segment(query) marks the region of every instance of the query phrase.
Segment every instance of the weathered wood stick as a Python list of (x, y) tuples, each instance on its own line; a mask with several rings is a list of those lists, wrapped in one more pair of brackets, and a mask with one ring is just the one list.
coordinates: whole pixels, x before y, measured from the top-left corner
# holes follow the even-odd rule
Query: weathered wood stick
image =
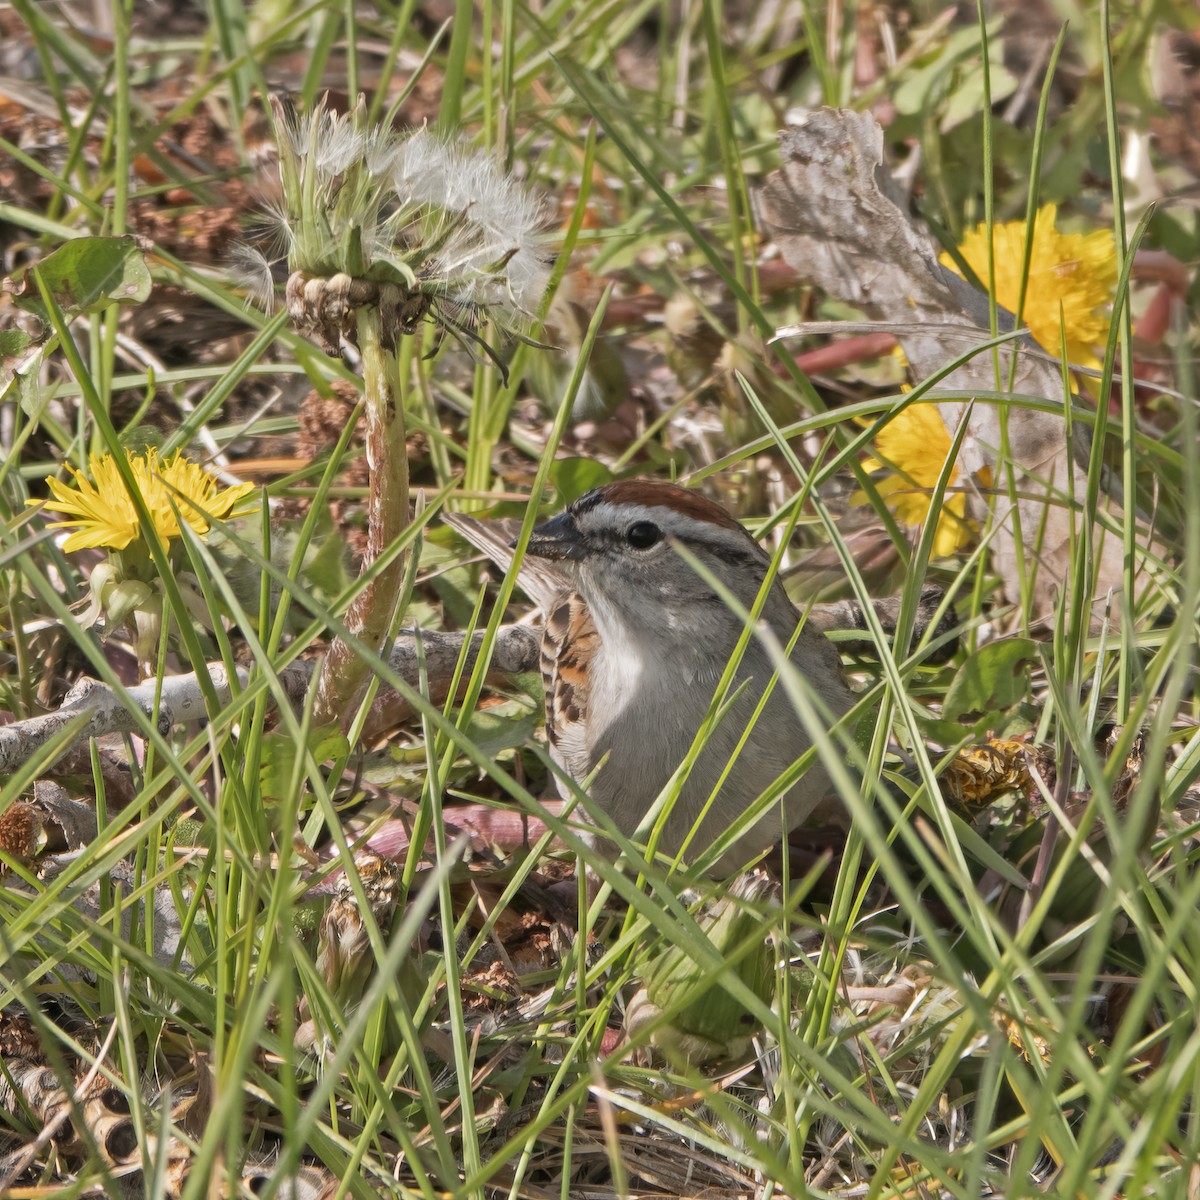
[[(83, 678), (70, 690), (59, 710), (0, 727), (0, 776), (10, 774), (73, 722), (81, 722), (74, 738), (62, 748), (64, 754), (74, 742), (115, 732), (130, 732), (139, 729), (133, 705), (165, 735), (174, 726), (209, 716), (198, 676), (194, 673), (163, 678), (156, 708), (157, 680), (150, 680), (120, 692), (93, 678)], [(419, 655), (417, 631), (400, 632), (389, 654), (389, 664), (413, 689), (421, 686), (420, 654), (424, 656), (425, 669), (431, 690), (445, 689), (452, 677), (466, 638), (465, 634), (421, 630)], [(537, 669), (539, 658), (539, 631), (527, 625), (500, 626), (493, 644), (490, 672), (499, 675), (513, 675)], [(279, 676), (290, 701), (300, 705), (312, 680), (316, 660), (302, 660), (283, 670)], [(220, 704), (228, 703), (234, 691), (224, 664), (208, 663), (205, 669)], [(474, 667), (483, 634), (474, 634), (466, 669)], [(245, 687), (250, 681), (250, 668), (237, 668), (238, 687)]]

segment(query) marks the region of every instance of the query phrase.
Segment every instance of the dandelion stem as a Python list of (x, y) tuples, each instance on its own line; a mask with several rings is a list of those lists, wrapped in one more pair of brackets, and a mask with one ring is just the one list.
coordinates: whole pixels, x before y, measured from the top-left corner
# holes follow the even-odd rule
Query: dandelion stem
[[(409, 521), (409, 482), (403, 388), (394, 349), (385, 349), (380, 309), (374, 305), (356, 310), (357, 341), (362, 356), (365, 406), (365, 446), (369, 472), (368, 539), (361, 572), (365, 573), (405, 531)], [(347, 611), (346, 624), (349, 632), (375, 653), (380, 650), (392, 622), (404, 575), (405, 556), (401, 554), (361, 590)], [(331, 643), (319, 680), (314, 713), (318, 721), (347, 722), (350, 705), (367, 672), (368, 663), (340, 636)]]
[[(498, 357), (474, 330), (486, 316), (493, 327), (519, 333), (530, 324), (546, 285), (547, 267), (536, 245), (540, 208), (486, 156), (474, 155), (423, 130), (401, 137), (389, 124), (372, 126), (364, 97), (350, 113), (338, 114), (322, 103), (307, 117), (295, 117), (273, 98), (283, 195), (280, 213), (289, 273), (284, 295), (292, 323), (334, 356), (355, 345), (362, 357), (366, 411), (365, 438), (369, 471), (368, 544), (361, 569), (372, 572), (346, 614), (347, 636), (333, 640), (317, 686), (317, 720), (343, 723), (369, 669), (355, 648), (377, 654), (392, 622), (405, 573), (404, 556), (389, 557), (409, 522), (404, 384), (396, 353), (426, 319), (499, 365)], [(476, 454), (476, 463), (490, 464), (490, 456)], [(448, 83), (449, 107), (457, 104)]]

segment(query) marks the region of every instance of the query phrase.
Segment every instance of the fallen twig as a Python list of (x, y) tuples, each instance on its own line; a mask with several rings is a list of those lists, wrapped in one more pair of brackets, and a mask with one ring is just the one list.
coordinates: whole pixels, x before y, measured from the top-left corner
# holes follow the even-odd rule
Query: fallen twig
[[(164, 737), (175, 725), (210, 717), (198, 674), (190, 673), (147, 682), (121, 691), (97, 680), (83, 677), (69, 692), (59, 710), (0, 727), (0, 775), (10, 774), (73, 723), (78, 722), (76, 733), (61, 749), (64, 754), (78, 741), (116, 732), (134, 732), (142, 726), (136, 711), (153, 722)], [(391, 668), (408, 684), (417, 689), (421, 683), (420, 656), (431, 690), (450, 683), (466, 639), (466, 634), (429, 631), (408, 631), (400, 633), (388, 655)], [(517, 674), (537, 668), (539, 635), (536, 629), (521, 625), (501, 626), (493, 643), (490, 670), (501, 675)], [(280, 671), (280, 680), (289, 699), (297, 706), (303, 702), (318, 660), (302, 660)], [(220, 663), (208, 663), (206, 667), (211, 687), (220, 705), (228, 703), (234, 694), (226, 667)], [(466, 668), (473, 667), (482, 639), (482, 633), (474, 634)], [(237, 688), (244, 688), (250, 682), (251, 668), (237, 668)]]

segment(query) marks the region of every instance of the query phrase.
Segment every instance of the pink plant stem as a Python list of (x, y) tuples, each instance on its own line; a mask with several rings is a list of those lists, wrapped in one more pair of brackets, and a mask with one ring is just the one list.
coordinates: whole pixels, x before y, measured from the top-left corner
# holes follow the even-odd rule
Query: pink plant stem
[(891, 353), (897, 343), (895, 337), (888, 333), (849, 336), (821, 347), (805, 351), (795, 356), (795, 363), (808, 375), (819, 374), (843, 368), (856, 363), (874, 360)]

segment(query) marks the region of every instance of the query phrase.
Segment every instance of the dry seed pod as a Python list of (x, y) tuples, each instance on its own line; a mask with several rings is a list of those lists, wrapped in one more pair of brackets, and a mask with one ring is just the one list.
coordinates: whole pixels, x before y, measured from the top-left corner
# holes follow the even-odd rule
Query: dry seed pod
[(243, 1173), (242, 1182), (251, 1193), (256, 1195), (266, 1190), (268, 1185), (275, 1185), (275, 1196), (282, 1200), (322, 1200), (335, 1194), (339, 1180), (329, 1172), (313, 1167), (300, 1168), (281, 1181), (277, 1181), (275, 1173), (266, 1164), (258, 1164)]
[(0, 816), (0, 850), (21, 865), (29, 865), (40, 851), (44, 843), (43, 835), (44, 831), (41, 817), (33, 806), (22, 802), (14, 802)]
[[(337, 882), (333, 898), (321, 922), (319, 936), (317, 966), (334, 998), (345, 1015), (351, 1012), (361, 999), (376, 969), (368, 928), (350, 879), (344, 875)], [(397, 863), (370, 852), (361, 852), (356, 856), (354, 865), (374, 923), (385, 934), (390, 928), (399, 901), (401, 872)], [(296, 1032), (296, 1045), (309, 1051), (317, 1044), (318, 1028), (313, 1019), (304, 1020)], [(301, 1017), (308, 1017), (309, 1005), (306, 997), (300, 1004)]]

